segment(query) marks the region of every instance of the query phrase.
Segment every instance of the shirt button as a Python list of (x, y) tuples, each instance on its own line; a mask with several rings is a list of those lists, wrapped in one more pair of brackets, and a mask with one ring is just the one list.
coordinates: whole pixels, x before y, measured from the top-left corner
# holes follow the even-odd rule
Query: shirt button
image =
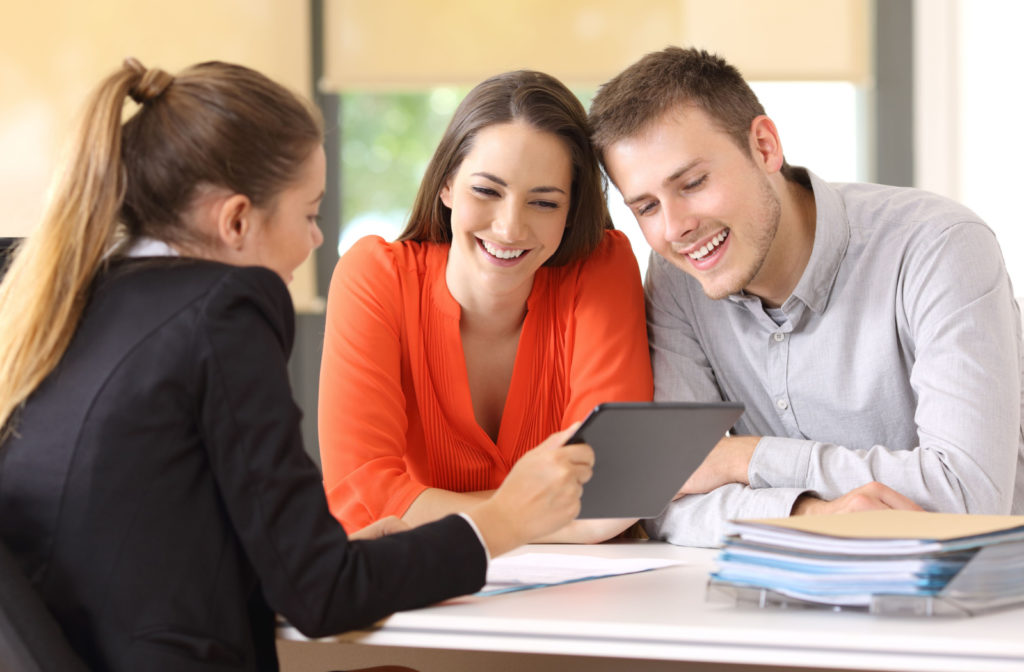
[(784, 411), (788, 409), (789, 405), (786, 399), (778, 399), (776, 403), (779, 409)]
[(775, 341), (777, 342), (781, 342), (785, 340), (785, 334), (781, 332), (775, 332), (773, 335)]

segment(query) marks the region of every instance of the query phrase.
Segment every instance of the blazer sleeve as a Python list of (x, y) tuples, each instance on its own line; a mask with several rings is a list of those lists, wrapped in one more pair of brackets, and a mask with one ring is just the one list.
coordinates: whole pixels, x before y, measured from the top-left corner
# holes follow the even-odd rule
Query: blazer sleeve
[(205, 383), (199, 411), (201, 429), (226, 512), (258, 576), (268, 604), (308, 636), (320, 636), (368, 624), (394, 611), (416, 607), (480, 589), (486, 572), (486, 553), (468, 522), (455, 516), (380, 540), (351, 542), (328, 510), (318, 471), (303, 450), (299, 426), (300, 413), (292, 399), (286, 365), (292, 337), (293, 316), (289, 295), (278, 277), (265, 269), (247, 268), (231, 273), (206, 304), (196, 346)]
[(643, 291), (637, 261), (626, 236), (618, 231), (607, 231), (601, 245), (582, 265), (577, 281), (571, 337), (573, 342), (570, 370), (570, 393), (562, 423), (563, 427), (583, 418), (596, 404), (613, 401), (648, 401), (652, 399), (653, 385), (646, 327)]
[(391, 247), (377, 236), (361, 239), (340, 261), (335, 269), (329, 292), (319, 391), (319, 436), (324, 485), (331, 510), (349, 531), (355, 531), (385, 516), (403, 514), (426, 486), (408, 474), (405, 458), (408, 422), (401, 370), (403, 314), (399, 273)]

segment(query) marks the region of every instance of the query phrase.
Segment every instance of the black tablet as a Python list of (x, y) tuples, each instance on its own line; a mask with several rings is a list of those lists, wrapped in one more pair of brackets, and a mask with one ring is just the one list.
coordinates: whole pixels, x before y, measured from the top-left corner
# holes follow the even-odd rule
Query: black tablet
[(717, 443), (739, 418), (744, 409), (743, 404), (735, 402), (645, 402), (627, 403), (604, 403), (594, 408), (568, 443), (588, 443), (595, 451), (595, 464), (592, 479), (584, 486), (580, 518), (652, 518), (662, 513), (679, 489)]

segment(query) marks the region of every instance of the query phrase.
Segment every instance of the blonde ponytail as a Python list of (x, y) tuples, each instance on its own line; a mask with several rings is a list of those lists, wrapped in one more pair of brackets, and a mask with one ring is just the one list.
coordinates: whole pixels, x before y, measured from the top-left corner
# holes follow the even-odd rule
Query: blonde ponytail
[(127, 96), (142, 79), (139, 69), (128, 63), (119, 71), (105, 80), (89, 99), (75, 141), (41, 224), (18, 248), (0, 288), (0, 442), (16, 431), (16, 410), (55, 367), (66, 350), (81, 317), (92, 282), (114, 240), (125, 187), (121, 154), (123, 105)]

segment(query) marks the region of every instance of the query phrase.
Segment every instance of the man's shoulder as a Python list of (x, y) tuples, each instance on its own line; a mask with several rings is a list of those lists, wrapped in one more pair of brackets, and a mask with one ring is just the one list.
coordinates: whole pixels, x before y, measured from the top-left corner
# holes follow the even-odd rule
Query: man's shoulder
[(983, 219), (966, 206), (942, 195), (916, 188), (867, 183), (835, 183), (830, 185), (842, 201), (851, 229), (892, 232), (900, 230), (913, 231), (926, 230), (934, 233), (964, 223), (984, 224)]
[(834, 185), (842, 201), (849, 226), (849, 245), (843, 254), (843, 263), (850, 278), (857, 274), (861, 288), (874, 285), (878, 292), (884, 287), (899, 287), (911, 297), (923, 292), (929, 295), (940, 287), (956, 286), (961, 289), (991, 285), (994, 275), (1006, 277), (996, 234), (972, 209), (947, 197), (920, 189), (863, 183)]

